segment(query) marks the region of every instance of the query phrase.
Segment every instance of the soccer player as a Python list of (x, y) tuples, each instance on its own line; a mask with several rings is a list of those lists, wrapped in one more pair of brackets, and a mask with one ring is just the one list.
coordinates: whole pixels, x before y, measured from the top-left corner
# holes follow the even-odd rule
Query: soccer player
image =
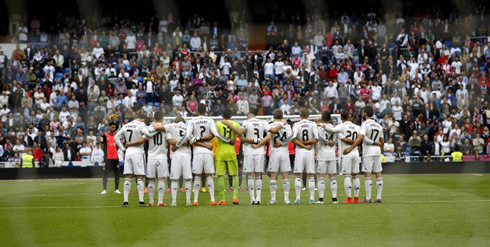
[[(166, 135), (162, 129), (158, 131), (153, 131), (150, 136), (148, 148), (148, 156), (147, 177), (149, 180), (148, 186), (149, 206), (154, 206), (155, 182), (155, 178), (158, 177), (158, 189), (157, 187), (158, 195), (158, 206), (167, 206), (163, 201), (165, 190), (165, 180), (168, 176), (167, 146)], [(164, 114), (160, 109), (154, 113), (154, 124), (165, 128), (163, 122), (163, 118)], [(150, 125), (149, 128), (153, 128)]]
[[(131, 180), (133, 175), (137, 175), (137, 187), (139, 199), (139, 207), (147, 207), (144, 201), (144, 184), (143, 179), (145, 175), (145, 162), (143, 142), (145, 137), (151, 135), (148, 131), (147, 127), (144, 123), (146, 116), (143, 114), (139, 114), (138, 118), (129, 123), (124, 125), (117, 133), (114, 139), (117, 145), (124, 153), (125, 150), (124, 173), (125, 177), (124, 190), (124, 200), (123, 207), (128, 207), (128, 199), (131, 188)], [(130, 143), (135, 140), (141, 140), (136, 145), (128, 147), (127, 149), (122, 145), (121, 138), (125, 138), (126, 142)]]
[(277, 108), (273, 113), (274, 118), (274, 122), (269, 125), (269, 129), (279, 129), (273, 136), (270, 132), (258, 145), (252, 145), (253, 148), (258, 148), (267, 143), (272, 138), (272, 143), (270, 149), (269, 165), (267, 171), (270, 175), (270, 182), (271, 200), (268, 204), (276, 204), (277, 179), (279, 170), (281, 171), (283, 179), (284, 199), (284, 204), (291, 204), (289, 197), (289, 190), (290, 186), (289, 177), (289, 173), (291, 170), (291, 166), (289, 156), (288, 143), (292, 141), (299, 146), (307, 149), (311, 149), (311, 146), (304, 145), (300, 142), (293, 138), (288, 138), (288, 136), (291, 132), (291, 128), (289, 124), (284, 124), (283, 119), (283, 111)]
[[(284, 124), (282, 121), (272, 128), (267, 123), (265, 120), (256, 119), (254, 114), (249, 114), (243, 123), (241, 128), (237, 128), (228, 122), (228, 127), (238, 134), (241, 142), (243, 143), (244, 163), (243, 171), (247, 174), (248, 180), (249, 192), (251, 199), (251, 205), (261, 205), (261, 200), (262, 180), (261, 176), (264, 169), (264, 164), (265, 152), (264, 148), (253, 148), (253, 144), (258, 144), (267, 133), (267, 132), (276, 133)], [(254, 177), (255, 179), (255, 186), (254, 183)], [(255, 194), (255, 188), (256, 190), (256, 197)]]
[(330, 123), (331, 117), (330, 112), (324, 111), (322, 114), (322, 126), (318, 126), (318, 132), (319, 142), (316, 151), (317, 152), (316, 157), (318, 162), (317, 167), (317, 172), (319, 176), (318, 181), (318, 185), (319, 199), (315, 204), (324, 204), (325, 178), (325, 174), (328, 173), (332, 195), (332, 202), (336, 205), (338, 203), (337, 198), (337, 184), (335, 176), (337, 172), (337, 168), (335, 152), (335, 145), (337, 141), (337, 134), (333, 133), (327, 131), (323, 126), (327, 125), (333, 128), (334, 126)]
[(199, 191), (201, 187), (201, 175), (204, 169), (205, 174), (211, 201), (210, 205), (217, 205), (215, 201), (213, 174), (215, 172), (211, 141), (214, 136), (218, 137), (222, 141), (226, 143), (230, 143), (230, 139), (220, 134), (217, 130), (213, 120), (205, 116), (207, 106), (202, 103), (198, 105), (198, 112), (199, 116), (189, 121), (187, 125), (186, 136), (175, 146), (179, 147), (193, 134), (190, 144), (194, 144), (193, 154), (192, 169), (194, 176), (194, 206), (199, 206), (198, 201)]
[(169, 144), (173, 146), (171, 156), (171, 173), (170, 177), (171, 179), (172, 201), (171, 206), (176, 206), (177, 193), (178, 187), (178, 179), (182, 176), (184, 180), (184, 184), (186, 196), (186, 205), (188, 206), (192, 205), (190, 200), (191, 198), (191, 182), (192, 178), (191, 163), (191, 150), (187, 141), (185, 144), (180, 147), (175, 146), (180, 140), (184, 138), (186, 134), (187, 126), (183, 117), (179, 116), (174, 120), (174, 123), (165, 125), (166, 135), (167, 140)]
[[(218, 176), (218, 188), (220, 192), (220, 200), (219, 205), (226, 205), (224, 188), (225, 190), (225, 181), (224, 177), (226, 173), (226, 170), (228, 170), (228, 174), (233, 177), (233, 184), (238, 184), (238, 164), (235, 149), (235, 143), (236, 133), (231, 130), (227, 125), (233, 125), (237, 128), (241, 128), (239, 124), (235, 122), (230, 120), (232, 115), (230, 109), (226, 108), (222, 112), (223, 121), (216, 123), (216, 127), (220, 135), (224, 136), (230, 140), (229, 144), (218, 139), (218, 143), (217, 148), (215, 166), (216, 164), (216, 173)], [(233, 204), (239, 205), (238, 198), (238, 189), (233, 190)]]
[[(315, 151), (310, 149), (310, 150), (297, 145), (295, 152), (295, 165), (294, 172), (296, 177), (295, 182), (296, 197), (295, 204), (301, 204), (300, 198), (301, 194), (302, 176), (303, 170), (306, 170), (309, 181), (310, 200), (310, 204), (314, 204), (315, 186), (315, 181), (314, 177), (315, 173)], [(293, 125), (293, 134), (286, 139), (290, 141), (297, 138), (305, 145), (312, 145), (318, 143), (318, 130), (317, 125), (313, 122), (308, 120), (309, 116), (309, 110), (303, 107), (300, 111), (300, 121)]]
[(113, 172), (114, 174), (115, 189), (114, 193), (119, 194), (122, 193), (118, 190), (119, 184), (119, 162), (118, 149), (114, 138), (116, 134), (116, 130), (117, 124), (114, 122), (109, 122), (109, 131), (102, 135), (102, 139), (103, 149), (105, 152), (104, 159), (105, 157), (105, 164), (103, 168), (103, 190), (100, 194), (107, 194), (107, 181), (109, 172)]
[[(383, 186), (383, 181), (381, 173), (382, 169), (381, 162), (381, 154), (384, 144), (382, 128), (379, 124), (372, 119), (373, 113), (373, 108), (369, 106), (364, 108), (363, 115), (366, 120), (362, 123), (361, 128), (360, 135), (350, 147), (344, 150), (344, 155), (348, 154), (363, 141), (362, 158), (363, 156), (362, 166), (362, 170), (365, 174), (366, 198), (360, 203), (371, 203), (372, 172), (375, 173), (377, 180), (377, 192), (376, 203), (381, 203), (381, 198)], [(367, 136), (369, 140), (364, 139)]]

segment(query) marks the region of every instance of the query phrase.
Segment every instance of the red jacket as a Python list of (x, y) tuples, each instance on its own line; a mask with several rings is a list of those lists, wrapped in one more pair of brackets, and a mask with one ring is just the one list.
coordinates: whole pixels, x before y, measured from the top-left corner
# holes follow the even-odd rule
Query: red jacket
[(33, 156), (35, 161), (41, 161), (42, 159), (42, 150), (39, 148), (35, 148), (31, 150), (31, 152)]

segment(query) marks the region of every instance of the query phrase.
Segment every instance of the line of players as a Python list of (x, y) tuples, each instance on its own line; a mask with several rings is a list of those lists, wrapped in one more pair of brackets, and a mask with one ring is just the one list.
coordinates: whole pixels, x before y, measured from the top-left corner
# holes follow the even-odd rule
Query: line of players
[[(265, 150), (263, 146), (270, 142), (270, 156), (267, 171), (270, 175), (271, 204), (276, 204), (277, 178), (280, 171), (283, 178), (284, 204), (291, 204), (289, 197), (290, 186), (289, 175), (291, 168), (287, 143), (292, 142), (296, 145), (294, 166), (296, 199), (294, 204), (300, 204), (303, 170), (308, 174), (310, 197), (309, 203), (324, 204), (325, 175), (328, 174), (331, 187), (333, 203), (337, 203), (337, 184), (335, 176), (337, 172), (335, 152), (337, 142), (340, 141), (340, 169), (344, 177), (344, 187), (347, 197), (344, 203), (359, 203), (360, 182), (359, 177), (359, 153), (357, 147), (362, 143), (363, 150), (362, 169), (365, 175), (366, 199), (360, 203), (371, 203), (372, 172), (376, 175), (377, 194), (375, 202), (380, 203), (383, 186), (381, 156), (383, 146), (382, 127), (372, 119), (373, 111), (372, 107), (366, 107), (363, 113), (364, 121), (360, 127), (350, 122), (348, 112), (341, 113), (342, 124), (334, 126), (330, 123), (330, 113), (326, 111), (322, 113), (321, 123), (317, 124), (309, 120), (309, 113), (307, 109), (300, 110), (300, 120), (291, 127), (283, 121), (283, 113), (279, 109), (273, 112), (274, 121), (270, 124), (251, 115), (240, 126), (229, 120), (229, 115), (220, 122), (220, 126), (225, 126), (239, 136), (243, 144), (244, 160), (243, 172), (247, 173), (251, 204), (260, 206), (261, 202), (262, 181), (261, 176), (264, 169)], [(132, 175), (136, 175), (140, 206), (145, 206), (143, 177), (146, 175), (150, 180), (148, 185), (149, 205), (154, 206), (155, 178), (158, 178), (158, 206), (165, 206), (163, 199), (165, 189), (164, 178), (168, 176), (168, 167), (166, 142), (172, 146), (170, 175), (172, 196), (171, 206), (176, 206), (178, 180), (182, 175), (185, 182), (186, 205), (199, 205), (198, 200), (202, 170), (206, 175), (206, 180), (211, 199), (210, 205), (217, 205), (214, 195), (214, 183), (212, 175), (215, 171), (211, 141), (214, 136), (218, 137), (224, 145), (234, 145), (234, 138), (226, 133), (226, 127), (223, 132), (217, 130), (213, 120), (204, 116), (206, 106), (199, 104), (198, 109), (199, 116), (191, 120), (186, 125), (183, 118), (177, 117), (172, 124), (163, 124), (163, 112), (157, 111), (154, 115), (155, 121), (149, 126), (145, 126), (143, 116), (123, 126), (115, 138), (116, 144), (126, 153), (124, 170), (125, 178), (123, 207), (127, 207)], [(150, 137), (149, 143), (147, 175), (145, 173), (143, 143)], [(315, 174), (319, 175), (318, 184), (319, 200), (315, 203)], [(194, 203), (191, 204), (191, 187), (192, 173), (194, 173)], [(192, 167), (190, 145), (194, 145)], [(354, 200), (352, 200), (352, 181), (354, 188)], [(121, 141), (123, 137), (127, 140), (124, 146)], [(223, 195), (219, 204), (225, 204)], [(239, 204), (235, 195), (234, 204)]]

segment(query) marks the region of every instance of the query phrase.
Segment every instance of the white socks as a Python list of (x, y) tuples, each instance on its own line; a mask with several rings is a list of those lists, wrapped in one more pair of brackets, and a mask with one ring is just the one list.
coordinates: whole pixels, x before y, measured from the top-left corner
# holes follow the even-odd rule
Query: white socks
[(333, 177), (331, 178), (330, 179), (330, 187), (331, 185), (332, 198), (337, 198), (337, 184), (336, 179), (337, 178)]
[(277, 185), (277, 180), (271, 180), (270, 183), (271, 199), (271, 201), (276, 201), (276, 197)]
[(139, 202), (144, 202), (144, 191), (145, 189), (143, 179), (137, 179), (137, 187), (139, 199)]
[(251, 202), (255, 202), (255, 194), (254, 181), (254, 177), (248, 177), (248, 184), (249, 192), (251, 200)]
[(383, 178), (381, 177), (379, 178), (377, 178), (377, 195), (376, 199), (381, 199), (382, 192), (383, 188)]
[(261, 201), (261, 197), (262, 183), (262, 179), (263, 178), (260, 177), (256, 178), (255, 183), (256, 181), (256, 192), (257, 190), (255, 200), (260, 202)]
[(186, 202), (190, 202), (191, 198), (191, 180), (185, 180), (185, 186), (186, 198)]
[(159, 204), (163, 203), (163, 200), (165, 192), (165, 186), (164, 179), (160, 179), (159, 181), (158, 179), (158, 202)]
[(290, 183), (289, 179), (284, 179), (283, 182), (284, 195), (284, 199), (285, 201), (289, 201), (289, 195), (290, 187)]
[(209, 194), (210, 194), (210, 197), (211, 201), (215, 201), (215, 199), (214, 192), (215, 194), (214, 187), (214, 181), (212, 176), (208, 176), (206, 180)]
[(359, 197), (360, 189), (360, 180), (358, 175), (354, 176), (353, 175), (353, 179), (354, 193), (354, 197), (358, 198)]
[(315, 190), (315, 179), (313, 178), (309, 178), (309, 186), (310, 196), (310, 200), (314, 200)]
[(154, 203), (154, 199), (155, 185), (155, 181), (153, 180), (151, 181), (149, 181), (148, 187), (148, 191), (149, 203)]
[(129, 178), (125, 178), (124, 187), (124, 202), (128, 202), (128, 199), (131, 188), (131, 179)]
[(174, 205), (176, 202), (178, 187), (178, 180), (172, 180), (171, 185), (172, 202)]
[(296, 200), (300, 200), (302, 185), (302, 179), (300, 178), (296, 178), (295, 181), (295, 186), (296, 196)]
[(352, 187), (351, 176), (349, 175), (345, 175), (344, 178), (344, 188), (347, 198), (351, 198), (352, 196)]
[(194, 181), (194, 202), (198, 202), (199, 191), (201, 186), (200, 181), (201, 181), (199, 176), (195, 176)]
[(365, 178), (366, 194), (366, 200), (370, 200), (371, 198), (372, 181), (371, 177), (367, 177)]
[(319, 177), (318, 180), (318, 186), (319, 198), (324, 198), (325, 184), (325, 178), (323, 177)]

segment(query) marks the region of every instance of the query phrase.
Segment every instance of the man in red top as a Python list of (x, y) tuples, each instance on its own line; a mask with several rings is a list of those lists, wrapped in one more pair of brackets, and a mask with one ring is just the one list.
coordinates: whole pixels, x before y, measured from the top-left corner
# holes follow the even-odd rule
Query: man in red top
[(367, 84), (365, 83), (362, 84), (362, 89), (360, 91), (360, 96), (362, 101), (367, 102), (371, 96), (371, 90), (367, 88)]
[(114, 172), (115, 182), (115, 194), (122, 194), (118, 189), (119, 185), (119, 159), (117, 151), (118, 151), (117, 146), (114, 140), (114, 136), (116, 135), (116, 129), (117, 125), (114, 121), (109, 124), (109, 131), (102, 135), (102, 139), (103, 149), (105, 153), (104, 157), (105, 159), (105, 164), (103, 168), (103, 190), (100, 194), (107, 194), (106, 188), (107, 186), (107, 182), (108, 174), (110, 171)]
[(34, 158), (34, 161), (38, 162), (42, 162), (42, 151), (39, 147), (37, 142), (35, 142), (33, 143), (33, 147), (31, 151), (31, 152)]

